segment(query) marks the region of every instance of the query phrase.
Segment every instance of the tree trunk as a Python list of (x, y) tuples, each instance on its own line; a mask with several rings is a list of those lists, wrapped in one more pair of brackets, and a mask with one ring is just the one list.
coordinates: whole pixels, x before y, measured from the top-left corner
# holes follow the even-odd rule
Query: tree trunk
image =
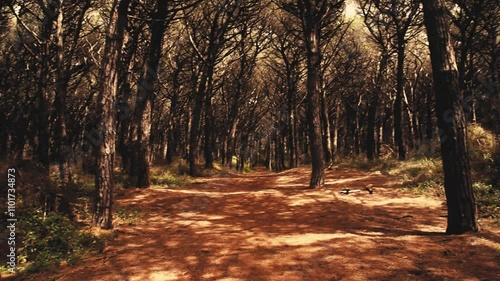
[(168, 1), (157, 0), (156, 12), (153, 17), (154, 21), (152, 26), (151, 39), (149, 49), (149, 55), (139, 82), (136, 105), (131, 133), (132, 134), (131, 149), (130, 153), (134, 155), (133, 160), (130, 164), (130, 168), (131, 184), (137, 187), (145, 188), (150, 186), (150, 147), (152, 108), (152, 100), (154, 92), (155, 84), (158, 78), (158, 70), (162, 49), (162, 41), (166, 26), (166, 18), (168, 11)]
[[(119, 81), (121, 84), (117, 98), (118, 128), (118, 135), (117, 150), (121, 156), (122, 172), (130, 172), (130, 160), (128, 139), (130, 130), (130, 125), (133, 117), (129, 103), (131, 96), (132, 88), (131, 90), (130, 76), (131, 70), (130, 68), (132, 60), (138, 49), (138, 39), (143, 29), (140, 25), (139, 27), (134, 27), (129, 31), (129, 35), (126, 42), (124, 42), (124, 52), (120, 64), (120, 72)], [(131, 5), (131, 9), (133, 9), (134, 2)]]
[(56, 117), (55, 126), (55, 136), (54, 141), (55, 145), (56, 157), (59, 168), (59, 191), (61, 195), (60, 203), (57, 211), (67, 214), (71, 216), (70, 205), (67, 196), (67, 188), (71, 181), (70, 162), (68, 158), (70, 152), (66, 124), (66, 107), (67, 87), (69, 80), (69, 67), (71, 67), (71, 57), (67, 71), (64, 58), (65, 54), (64, 38), (63, 13), (62, 9), (63, 1), (60, 1), (59, 11), (57, 21), (56, 37), (57, 37), (56, 51), (57, 77), (55, 101), (54, 104)]
[(446, 17), (447, 12), (444, 0), (422, 0), (424, 11), (424, 20), (428, 35), (436, 97), (436, 111), (438, 119), (438, 126), (442, 132), (440, 136), (442, 158), (444, 173), (444, 181), (448, 212), (448, 223), (446, 233), (451, 234), (458, 234), (471, 231), (478, 231), (478, 225), (476, 221), (477, 213), (475, 197), (472, 188), (472, 183), (466, 141), (466, 120), (463, 112), (462, 101), (463, 97), (459, 87), (458, 72), (453, 48), (450, 37), (450, 24)]
[(382, 85), (384, 81), (387, 65), (389, 58), (388, 54), (384, 51), (381, 55), (376, 81), (375, 90), (369, 100), (369, 106), (367, 120), (367, 136), (366, 151), (368, 160), (374, 160), (378, 154), (376, 150), (375, 129), (376, 131), (375, 125), (377, 122), (377, 111), (379, 102), (379, 98), (382, 94)]
[(324, 89), (320, 95), (321, 97), (321, 115), (322, 135), (322, 139), (324, 154), (324, 160), (327, 164), (328, 163), (332, 162), (332, 156), (331, 149), (332, 147), (330, 138), (329, 115), (329, 111), (327, 105), (327, 98)]
[(204, 134), (205, 138), (204, 147), (205, 169), (213, 169), (213, 155), (214, 127), (214, 119), (212, 109), (212, 95), (213, 71), (209, 72), (207, 90), (205, 101), (205, 115)]
[(394, 104), (394, 140), (396, 145), (398, 149), (398, 159), (402, 161), (406, 159), (406, 153), (403, 135), (402, 112), (402, 103), (405, 77), (404, 76), (404, 60), (405, 58), (404, 35), (398, 35), (397, 62), (397, 75), (396, 96)]
[(178, 93), (176, 92), (172, 98), (171, 101), (170, 113), (170, 117), (168, 121), (170, 125), (167, 132), (167, 144), (166, 161), (169, 166), (174, 162), (174, 157), (177, 153), (177, 149), (179, 141), (178, 138), (180, 136), (179, 127), (180, 126), (179, 121), (179, 117), (175, 114), (178, 114)]
[(319, 85), (319, 74), (321, 63), (320, 50), (321, 16), (317, 14), (317, 9), (315, 1), (304, 1), (306, 8), (304, 12), (304, 33), (306, 45), (307, 67), (307, 94), (306, 99), (307, 104), (306, 117), (309, 128), (310, 148), (312, 167), (312, 171), (309, 188), (315, 188), (324, 186), (324, 163), (323, 159), (324, 155), (322, 143), (320, 111), (321, 109), (320, 105), (321, 101)]
[(97, 226), (103, 229), (112, 229), (112, 213), (114, 181), (113, 173), (114, 169), (115, 144), (116, 134), (116, 99), (118, 84), (118, 75), (117, 71), (122, 49), (124, 28), (127, 23), (127, 13), (130, 0), (114, 0), (112, 5), (110, 18), (99, 77), (102, 78), (99, 90), (99, 100), (101, 109), (99, 122), (100, 136), (100, 140), (97, 158), (97, 170), (95, 179), (96, 193), (95, 207), (93, 217), (93, 223)]
[(188, 158), (189, 166), (189, 174), (192, 176), (198, 176), (199, 172), (196, 166), (197, 160), (198, 149), (199, 139), (199, 133), (201, 117), (203, 106), (203, 101), (205, 97), (206, 93), (205, 88), (206, 90), (207, 74), (205, 70), (202, 74), (201, 79), (199, 83), (198, 89), (195, 94), (195, 99), (191, 122), (189, 138), (189, 154)]
[[(60, 6), (58, 1), (53, 0), (46, 6), (41, 7), (44, 11), (44, 18), (42, 26), (41, 37), (42, 43), (40, 47), (41, 58), (40, 59), (40, 71), (38, 79), (36, 96), (37, 98), (37, 109), (35, 122), (36, 126), (38, 142), (37, 151), (37, 159), (48, 171), (49, 167), (49, 148), (50, 142), (49, 125), (48, 92), (48, 84), (50, 76), (50, 69), (49, 64), (50, 58), (51, 40), (54, 24), (59, 14)], [(41, 1), (39, 5), (44, 5)]]

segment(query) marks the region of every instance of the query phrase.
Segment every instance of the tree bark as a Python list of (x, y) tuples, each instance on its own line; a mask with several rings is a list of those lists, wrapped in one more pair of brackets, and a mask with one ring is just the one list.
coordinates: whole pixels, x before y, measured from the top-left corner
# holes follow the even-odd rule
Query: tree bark
[(322, 143), (320, 111), (321, 110), (320, 103), (321, 105), (319, 72), (321, 63), (320, 50), (321, 18), (324, 15), (318, 15), (316, 1), (303, 1), (304, 8), (303, 15), (303, 28), (305, 39), (307, 62), (307, 94), (306, 99), (307, 107), (306, 118), (309, 125), (310, 148), (312, 167), (312, 171), (309, 188), (324, 187), (324, 155)]
[(436, 110), (438, 122), (438, 126), (442, 133), (440, 137), (444, 176), (444, 182), (448, 212), (448, 219), (446, 233), (455, 234), (478, 231), (476, 201), (472, 188), (472, 184), (466, 139), (466, 122), (462, 105), (463, 95), (459, 86), (458, 71), (454, 52), (450, 37), (450, 25), (446, 16), (447, 12), (444, 0), (422, 0), (424, 11), (424, 20), (428, 35), (436, 97)]
[(394, 140), (396, 145), (398, 149), (398, 159), (403, 162), (406, 158), (406, 152), (403, 135), (402, 112), (402, 103), (405, 77), (404, 76), (405, 44), (404, 34), (398, 34), (397, 61), (397, 75), (396, 96), (394, 104)]
[(106, 39), (100, 72), (101, 82), (99, 92), (99, 100), (101, 109), (99, 122), (100, 136), (100, 140), (97, 159), (97, 169), (95, 181), (96, 190), (95, 207), (93, 217), (93, 223), (97, 226), (103, 229), (112, 229), (112, 214), (114, 183), (114, 163), (116, 131), (116, 99), (118, 84), (118, 66), (120, 59), (122, 49), (124, 28), (127, 23), (127, 13), (130, 0), (114, 0), (111, 9), (110, 21), (108, 26)]
[(377, 121), (377, 111), (379, 102), (379, 98), (382, 94), (382, 85), (384, 82), (384, 77), (386, 70), (389, 56), (386, 52), (382, 52), (378, 69), (376, 81), (375, 90), (369, 100), (369, 106), (367, 120), (367, 136), (366, 151), (368, 160), (374, 160), (378, 155), (376, 149), (376, 140), (375, 125)]
[[(58, 17), (60, 10), (59, 1), (53, 0), (46, 6), (40, 6), (44, 11), (44, 18), (41, 30), (41, 41), (40, 51), (41, 55), (40, 62), (40, 71), (38, 79), (36, 96), (37, 98), (36, 126), (38, 142), (37, 151), (37, 159), (48, 171), (50, 162), (49, 155), (50, 138), (49, 127), (48, 87), (48, 84), (50, 76), (50, 69), (49, 64), (50, 58), (51, 40), (53, 31), (54, 23)], [(42, 1), (39, 5), (43, 5)]]
[(139, 82), (136, 105), (131, 133), (132, 134), (131, 149), (130, 153), (134, 155), (133, 160), (130, 164), (130, 169), (129, 173), (132, 185), (143, 188), (149, 187), (150, 183), (150, 147), (152, 108), (152, 99), (154, 94), (155, 84), (158, 78), (158, 71), (162, 48), (162, 42), (166, 26), (166, 19), (168, 11), (168, 1), (158, 0), (157, 3), (156, 11), (153, 17), (154, 21), (152, 25), (151, 39), (149, 49), (147, 61), (145, 65)]

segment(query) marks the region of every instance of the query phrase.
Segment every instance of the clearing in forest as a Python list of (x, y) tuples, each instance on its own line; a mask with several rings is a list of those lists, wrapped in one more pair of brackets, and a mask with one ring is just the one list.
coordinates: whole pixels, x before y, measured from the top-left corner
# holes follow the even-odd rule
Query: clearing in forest
[[(121, 224), (114, 229), (115, 236), (108, 244), (102, 254), (85, 258), (79, 265), (62, 267), (53, 272), (28, 276), (28, 280), (97, 280), (115, 281), (131, 280), (385, 280), (499, 280), (498, 267), (500, 260), (500, 232), (496, 227), (483, 224), (483, 232), (476, 234), (449, 236), (443, 234), (446, 226), (446, 207), (440, 199), (413, 195), (398, 188), (395, 177), (379, 174), (338, 169), (326, 172), (326, 188), (319, 190), (306, 190), (311, 169), (298, 168), (277, 174), (265, 170), (246, 175), (234, 175), (200, 178), (192, 185), (174, 188), (157, 187), (132, 190), (117, 200), (118, 205), (141, 210), (141, 220), (134, 224)], [(345, 188), (362, 190), (351, 194), (340, 193)], [(368, 185), (373, 185), (373, 195), (363, 189)]]

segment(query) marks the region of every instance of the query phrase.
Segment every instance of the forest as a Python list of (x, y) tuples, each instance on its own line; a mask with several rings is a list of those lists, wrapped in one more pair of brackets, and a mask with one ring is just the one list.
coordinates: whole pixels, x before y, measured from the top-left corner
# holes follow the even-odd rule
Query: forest
[(500, 4), (498, 0), (42, 0), (3, 0), (0, 4), (0, 162), (2, 203), (0, 239), (0, 276), (9, 280), (499, 280), (500, 252)]

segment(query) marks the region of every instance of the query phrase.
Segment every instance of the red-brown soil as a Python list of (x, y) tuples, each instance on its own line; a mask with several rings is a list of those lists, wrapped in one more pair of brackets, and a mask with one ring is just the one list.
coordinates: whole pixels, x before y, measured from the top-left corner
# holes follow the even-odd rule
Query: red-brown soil
[[(132, 191), (117, 200), (117, 205), (130, 206), (142, 210), (141, 221), (133, 225), (123, 224), (115, 228), (117, 236), (109, 242), (103, 253), (85, 259), (76, 266), (63, 266), (54, 272), (28, 276), (27, 280), (66, 280), (70, 281), (97, 280), (109, 281), (178, 280), (449, 280), (499, 280), (500, 248), (500, 233), (497, 227), (483, 223), (482, 233), (450, 236), (444, 234), (446, 223), (446, 209), (441, 199), (410, 194), (402, 190), (391, 176), (339, 169), (327, 172), (326, 188), (319, 190), (306, 190), (310, 169), (298, 168), (278, 174), (262, 171), (243, 176), (237, 175), (201, 178), (193, 185), (171, 189), (159, 187)], [(363, 190), (345, 195), (340, 193), (345, 188)], [(363, 187), (372, 184), (375, 193), (369, 194)]]

